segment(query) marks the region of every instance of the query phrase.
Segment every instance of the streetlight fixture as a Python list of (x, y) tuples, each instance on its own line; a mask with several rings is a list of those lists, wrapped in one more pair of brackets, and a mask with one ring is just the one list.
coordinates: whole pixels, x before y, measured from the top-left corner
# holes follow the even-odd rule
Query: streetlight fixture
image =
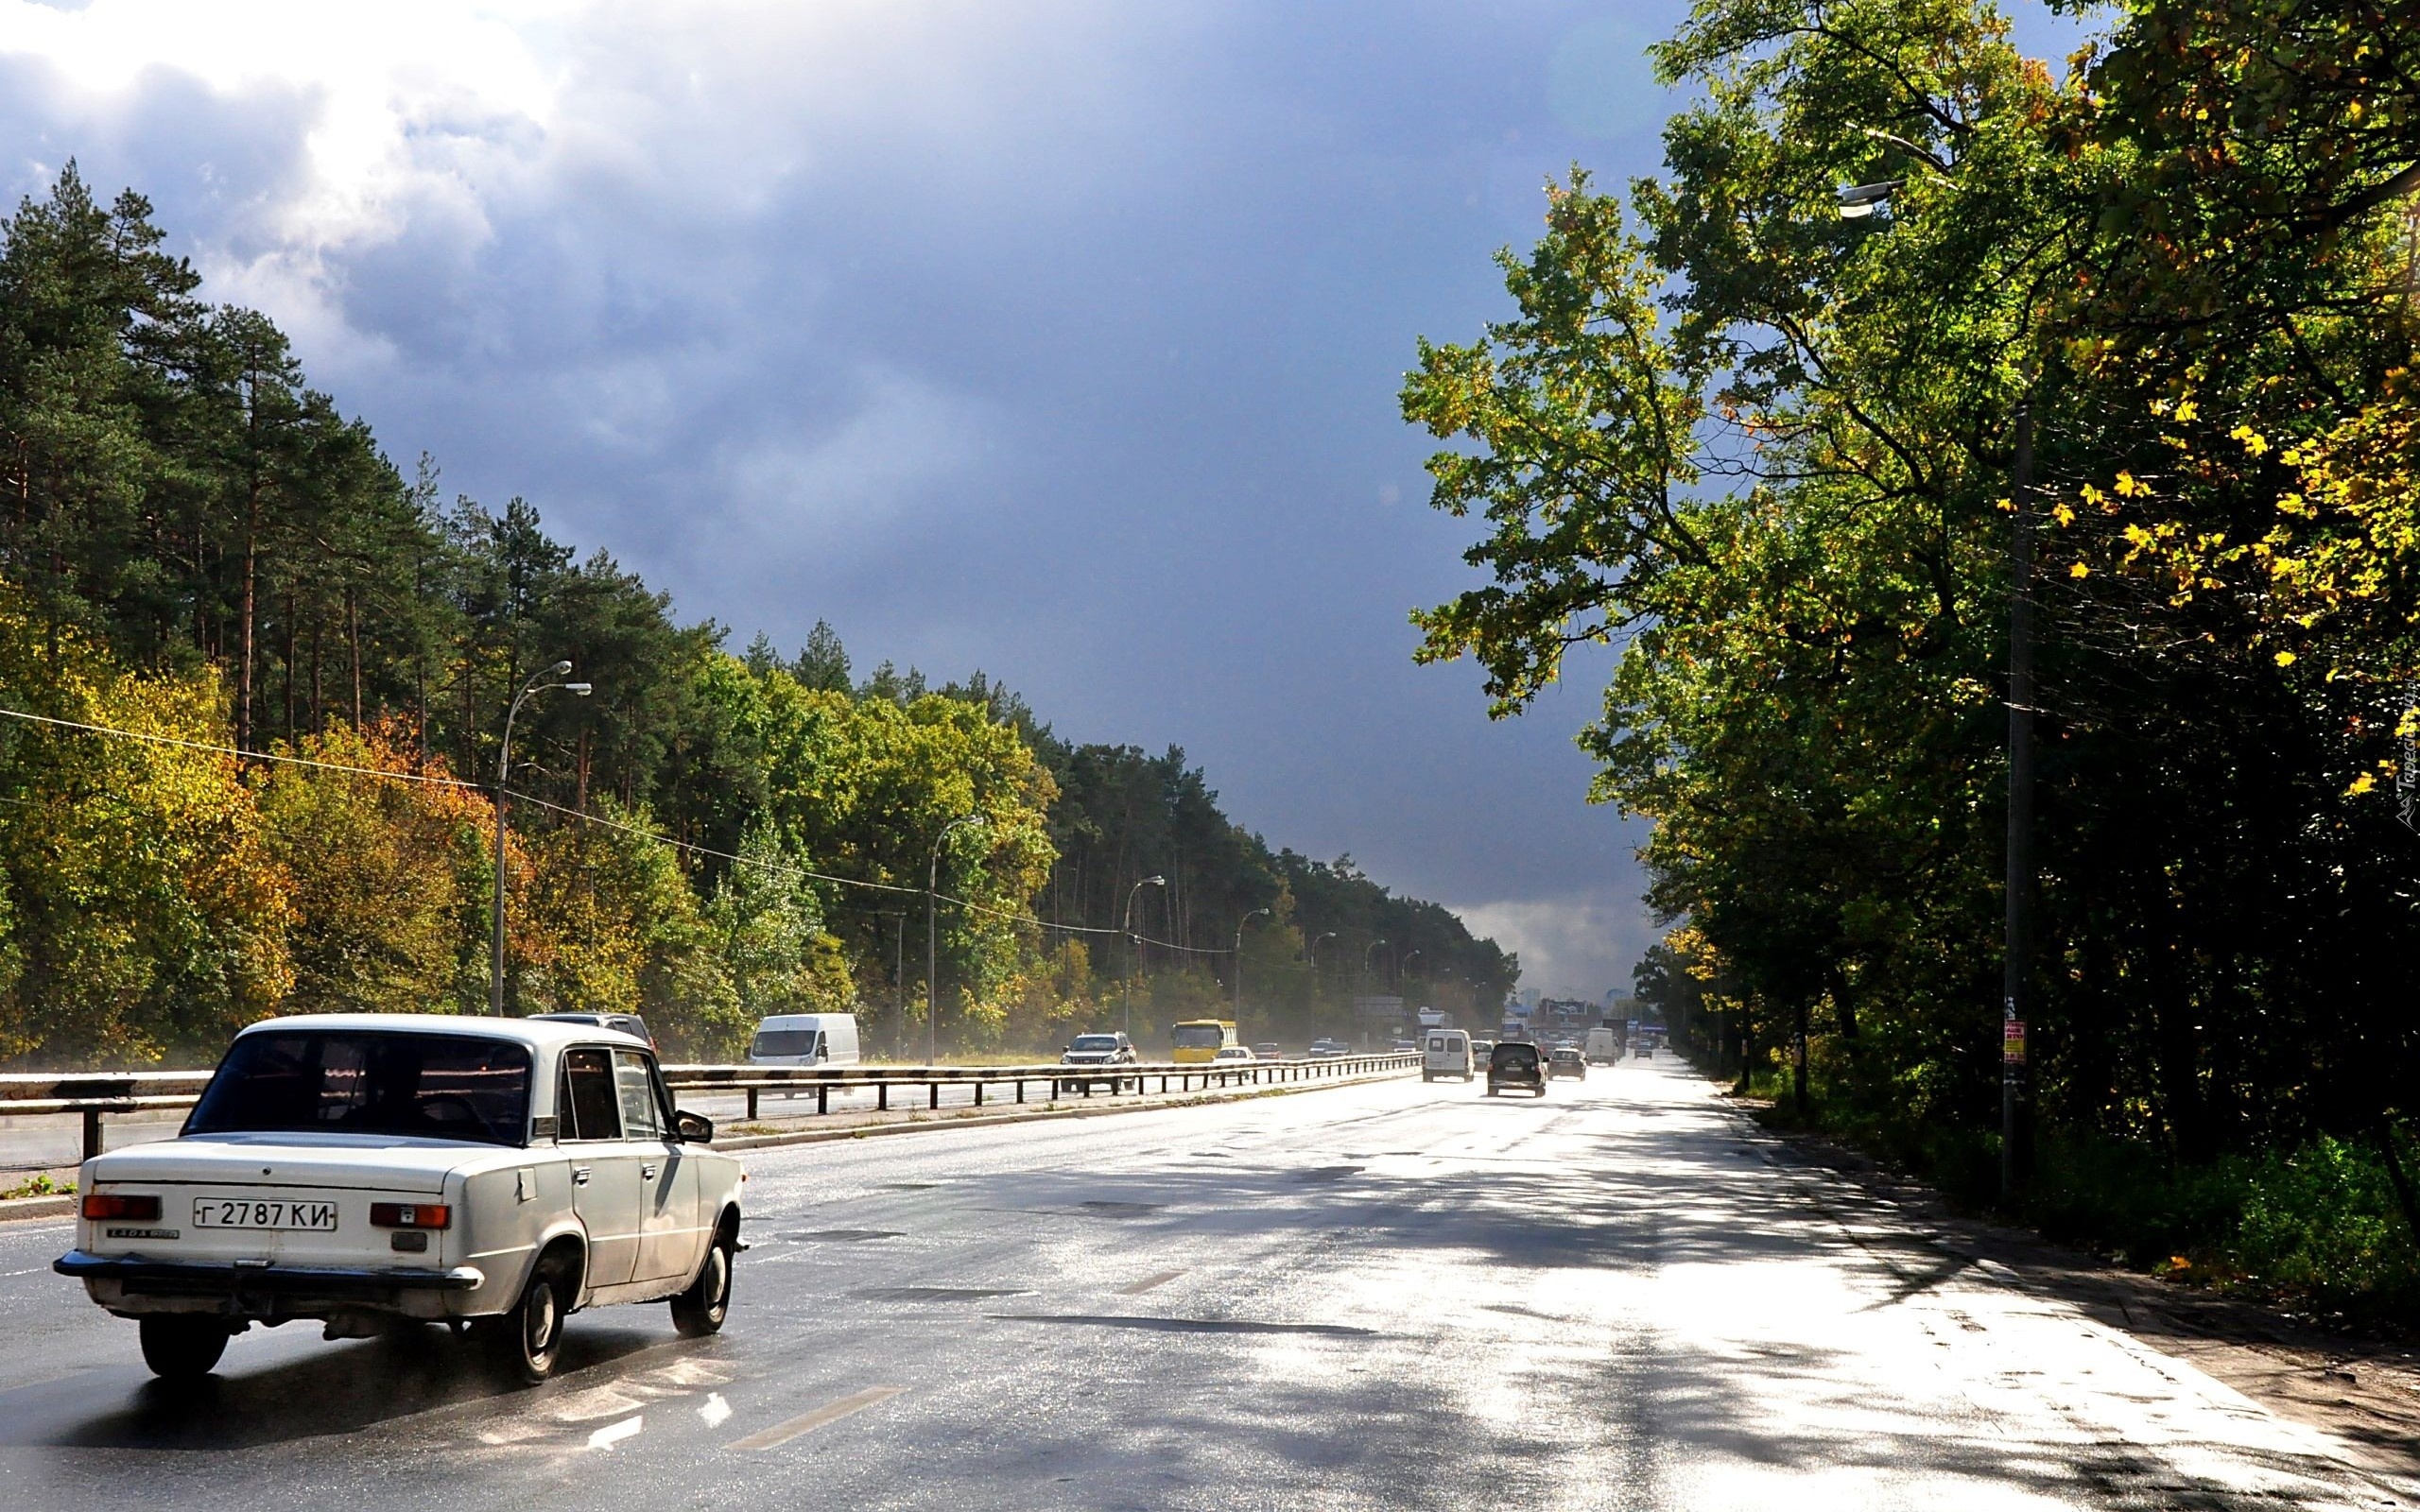
[(1841, 187), (1836, 195), (1840, 216), (1844, 219), (1862, 219), (1879, 215), (1888, 220), (1890, 198), (1904, 184), (1904, 180), (1889, 180), (1867, 184)]
[(1311, 940), (1305, 948), (1306, 960), (1316, 987), (1316, 973), (1317, 970), (1316, 952), (1318, 946), (1321, 942), (1338, 937), (1337, 932), (1330, 931), (1322, 933)]
[[(2034, 760), (2034, 631), (2031, 586), (2034, 560), (2033, 516), (2031, 500), (2035, 449), (2031, 381), (2013, 416), (2008, 679), (2008, 762), (2004, 891), (2001, 1194), (2004, 1201), (2014, 1200), (2031, 1179), (2031, 1139), (2026, 1036), (2031, 997), (2027, 967), (2031, 957), (2036, 874), (2033, 857)], [(1839, 214), (1845, 219), (1864, 218), (1887, 210), (1903, 179), (1838, 189)]]
[(583, 698), (593, 692), (590, 682), (549, 682), (545, 679), (565, 677), (572, 669), (572, 662), (565, 659), (530, 677), (510, 701), (502, 733), (494, 805), (493, 894), (492, 903), (491, 978), (490, 1005), (492, 1017), (504, 1014), (505, 971), (505, 897), (507, 882), (506, 834), (507, 831), (506, 791), (509, 779), (510, 739), (514, 720), (522, 704), (535, 693), (561, 688)]
[(1138, 942), (1132, 933), (1132, 913), (1136, 896), (1146, 886), (1166, 887), (1166, 876), (1157, 874), (1138, 880), (1130, 890), (1123, 915), (1123, 929), (1128, 946), (1126, 967), (1122, 987), (1124, 1031), (1130, 1042), (1132, 1039), (1132, 979)]
[(983, 815), (976, 814), (956, 818), (945, 824), (936, 837), (928, 868), (927, 908), (928, 921), (927, 1016), (928, 1022), (928, 1065), (938, 1064), (937, 974), (937, 876), (939, 855), (949, 834), (960, 827), (984, 825), (987, 821)]
[(1271, 915), (1270, 908), (1263, 907), (1249, 911), (1238, 920), (1233, 955), (1233, 967), (1235, 978), (1235, 1019), (1238, 1027), (1238, 1040), (1242, 1038), (1240, 1031), (1242, 1020), (1242, 968), (1241, 944), (1245, 925), (1253, 917), (1267, 917)]

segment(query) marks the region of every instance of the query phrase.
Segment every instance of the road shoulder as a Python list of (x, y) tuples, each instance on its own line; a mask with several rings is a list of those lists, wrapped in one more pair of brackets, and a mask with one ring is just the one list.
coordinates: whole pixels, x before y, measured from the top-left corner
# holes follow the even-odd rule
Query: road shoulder
[(2342, 1440), (2364, 1469), (2407, 1481), (2420, 1480), (2420, 1349), (2411, 1344), (2334, 1333), (2275, 1310), (2126, 1270), (2029, 1231), (1961, 1215), (1936, 1190), (1818, 1134), (1765, 1127), (1754, 1120), (1748, 1106), (1724, 1098), (1777, 1165), (1829, 1174), (1921, 1231), (1941, 1250), (2004, 1269), (2014, 1284), (2071, 1306), (2094, 1320), (2192, 1366), (2279, 1416), (2324, 1431)]

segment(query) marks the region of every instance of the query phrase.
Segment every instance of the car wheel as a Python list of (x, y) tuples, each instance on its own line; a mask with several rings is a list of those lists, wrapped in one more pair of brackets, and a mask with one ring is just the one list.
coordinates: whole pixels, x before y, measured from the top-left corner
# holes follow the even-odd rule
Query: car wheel
[(194, 1381), (209, 1375), (220, 1359), (231, 1334), (227, 1327), (215, 1317), (191, 1314), (153, 1314), (139, 1318), (140, 1344), (146, 1363), (156, 1375), (168, 1381)]
[(697, 1279), (687, 1290), (671, 1300), (670, 1311), (678, 1332), (687, 1337), (704, 1337), (719, 1331), (727, 1314), (733, 1274), (734, 1248), (728, 1236), (717, 1233)]
[(510, 1379), (533, 1386), (548, 1379), (558, 1360), (563, 1318), (569, 1303), (567, 1273), (558, 1261), (541, 1259), (515, 1307), (487, 1323), (490, 1347), (499, 1366)]

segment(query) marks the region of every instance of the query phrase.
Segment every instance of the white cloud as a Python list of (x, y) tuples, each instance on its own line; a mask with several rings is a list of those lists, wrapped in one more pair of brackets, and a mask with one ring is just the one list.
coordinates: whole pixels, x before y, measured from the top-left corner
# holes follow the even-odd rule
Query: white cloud
[(1522, 986), (1538, 988), (1547, 996), (1598, 998), (1610, 989), (1629, 990), (1631, 969), (1659, 935), (1639, 899), (1604, 890), (1453, 905), (1474, 935), (1492, 937), (1500, 945), (1519, 953)]

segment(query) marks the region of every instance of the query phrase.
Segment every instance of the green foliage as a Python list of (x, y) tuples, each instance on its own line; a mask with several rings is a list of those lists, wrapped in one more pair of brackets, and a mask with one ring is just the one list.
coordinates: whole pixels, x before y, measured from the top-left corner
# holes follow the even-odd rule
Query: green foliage
[[(2404, 988), (2420, 924), (2394, 800), (2420, 727), (2411, 289), (2420, 149), (2413, 18), (2281, 0), (2149, 0), (2115, 12), (2063, 83), (2012, 47), (2004, 19), (1972, 0), (1706, 0), (1654, 57), (1697, 100), (1667, 124), (1665, 173), (1608, 197), (1581, 171), (1549, 192), (1545, 234), (1527, 257), (1501, 257), (1513, 313), (1466, 347), (1425, 343), (1403, 393), (1406, 417), (1453, 445), (1431, 461), (1438, 507), (1489, 522), (1466, 558), (1489, 581), (1415, 617), (1425, 660), (1478, 659), (1497, 714), (1523, 710), (1582, 644), (1619, 648), (1600, 718), (1579, 734), (1600, 770), (1594, 796), (1656, 821), (1644, 856), (1672, 941), (1643, 978), (1681, 1031), (1749, 1086), (1773, 1088), (1806, 1115), (1958, 1181), (1989, 1169), (1996, 1096), (2008, 538), (2017, 408), (2029, 406), (2038, 444), (2028, 509), (2041, 517), (2038, 836), (2043, 925), (2031, 1040), (2047, 1150), (2155, 1152), (2173, 1190), (2105, 1182), (2076, 1154), (2044, 1212), (2139, 1211), (2146, 1235), (2206, 1231), (2298, 1293), (2402, 1285), (2367, 1259), (2412, 1237), (2344, 1218), (2342, 1251), (2300, 1261), (2279, 1236), (2350, 1212), (2351, 1177), (2313, 1176), (2408, 1109), (2420, 1057)], [(1844, 219), (1839, 188), (1893, 183), (1886, 213)], [(2247, 1193), (2240, 1230), (2211, 1217), (2210, 1184)]]

